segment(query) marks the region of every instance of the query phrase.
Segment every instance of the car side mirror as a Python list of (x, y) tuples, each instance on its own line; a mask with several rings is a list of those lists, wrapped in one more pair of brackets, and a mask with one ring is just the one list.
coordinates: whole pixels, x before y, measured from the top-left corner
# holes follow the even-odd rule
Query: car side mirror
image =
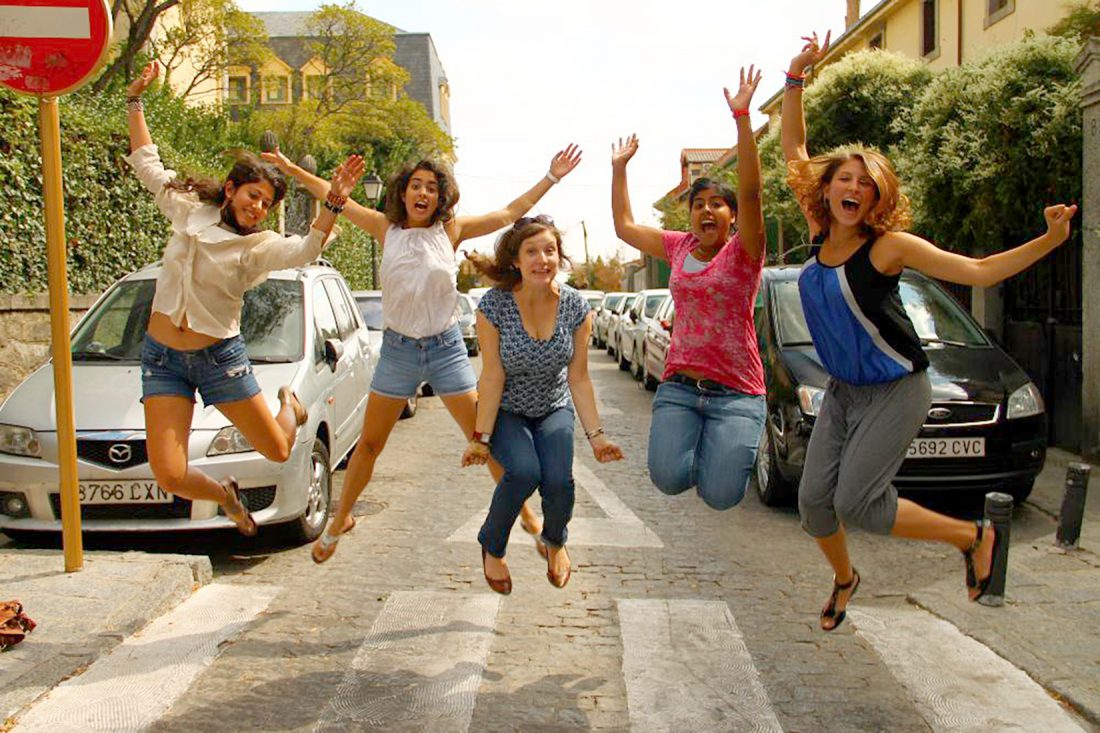
[(662, 319), (660, 322), (661, 327), (668, 332), (671, 333), (672, 329), (672, 322), (667, 319)]
[(327, 339), (324, 343), (324, 359), (332, 371), (336, 371), (337, 364), (344, 354), (344, 349), (342, 343), (337, 339)]

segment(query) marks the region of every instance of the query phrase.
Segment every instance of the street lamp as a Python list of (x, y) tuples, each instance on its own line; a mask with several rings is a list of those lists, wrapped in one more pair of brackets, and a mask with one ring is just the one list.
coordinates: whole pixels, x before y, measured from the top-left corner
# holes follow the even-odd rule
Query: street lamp
[[(372, 207), (376, 206), (378, 200), (382, 194), (384, 182), (373, 171), (361, 181), (365, 194)], [(372, 235), (371, 240), (371, 268), (372, 278), (371, 282), (374, 289), (378, 289), (377, 274), (377, 259), (376, 248), (377, 244), (375, 239)]]

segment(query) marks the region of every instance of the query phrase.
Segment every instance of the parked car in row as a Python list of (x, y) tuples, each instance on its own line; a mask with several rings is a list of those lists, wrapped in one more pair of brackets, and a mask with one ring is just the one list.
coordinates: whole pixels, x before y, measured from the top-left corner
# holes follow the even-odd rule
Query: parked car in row
[[(367, 329), (372, 346), (372, 367), (376, 367), (381, 353), (384, 324), (382, 306), (382, 290), (362, 290), (352, 293)], [(426, 394), (423, 384), (414, 397), (410, 398), (400, 417), (406, 419), (414, 416), (417, 410), (419, 397)]]
[[(232, 474), (239, 481), (242, 497), (260, 526), (284, 525), (301, 542), (318, 537), (329, 516), (332, 471), (359, 439), (371, 377), (373, 349), (366, 327), (341, 275), (328, 265), (314, 265), (271, 273), (267, 281), (246, 293), (240, 327), (256, 377), (268, 404), (277, 411), (279, 386), (289, 384), (308, 411), (308, 421), (300, 428), (288, 462), (277, 464), (262, 457), (216, 407), (196, 404), (189, 441), (191, 464), (218, 480)], [(233, 528), (215, 502), (183, 500), (159, 488), (148, 462), (141, 382), (140, 355), (160, 267), (155, 264), (125, 277), (109, 288), (78, 323), (72, 334), (72, 374), (79, 490), (83, 531), (173, 531)], [(58, 450), (52, 362), (46, 364), (27, 377), (0, 406), (0, 530), (14, 537), (61, 531)]]
[(640, 380), (642, 376), (643, 355), (645, 331), (654, 318), (657, 311), (671, 296), (667, 288), (642, 290), (620, 325), (618, 347), (619, 367), (623, 370), (629, 370), (636, 380)]
[(666, 359), (670, 344), (675, 313), (675, 307), (674, 300), (670, 297), (664, 301), (647, 327), (644, 339), (642, 358), (642, 380), (646, 389), (650, 391), (655, 391), (661, 380), (665, 370)]
[[(901, 299), (928, 355), (934, 403), (894, 482), (902, 491), (1003, 491), (1012, 495), (1018, 504), (1028, 496), (1045, 460), (1047, 430), (1042, 397), (1027, 375), (936, 282), (918, 273), (905, 271), (900, 282)], [(829, 379), (812, 344), (798, 292), (799, 266), (765, 267), (754, 316), (767, 387), (767, 417), (759, 448), (756, 469), (757, 488), (765, 504), (774, 505), (792, 500), (802, 472), (807, 444)]]
[(578, 291), (582, 297), (586, 300), (594, 311), (600, 307), (605, 295), (604, 291), (589, 289), (582, 289)]
[(476, 328), (476, 311), (477, 305), (471, 296), (459, 293), (459, 323), (468, 355), (472, 357), (479, 354), (479, 345)]
[(629, 294), (624, 292), (611, 292), (605, 294), (596, 312), (593, 328), (593, 342), (599, 348), (606, 348), (608, 344), (608, 328), (610, 324), (612, 314), (622, 301)]
[(619, 352), (619, 346), (621, 330), (624, 322), (629, 323), (627, 313), (633, 306), (639, 297), (639, 293), (626, 293), (624, 297), (612, 311), (608, 321), (606, 337), (606, 349), (608, 354), (618, 361), (620, 357)]

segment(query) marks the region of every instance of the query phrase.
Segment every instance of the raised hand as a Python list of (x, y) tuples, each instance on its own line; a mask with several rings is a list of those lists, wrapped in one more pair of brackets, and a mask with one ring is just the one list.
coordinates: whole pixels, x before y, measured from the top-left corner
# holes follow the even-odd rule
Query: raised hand
[(1078, 206), (1060, 204), (1044, 208), (1044, 217), (1046, 221), (1049, 235), (1057, 240), (1057, 244), (1063, 243), (1069, 236), (1071, 232), (1071, 221), (1077, 212)]
[(556, 178), (562, 178), (572, 171), (579, 163), (581, 159), (582, 152), (576, 144), (569, 144), (565, 149), (558, 152), (551, 161), (549, 171)]
[(750, 65), (747, 75), (743, 66), (740, 71), (740, 83), (737, 92), (731, 95), (728, 88), (723, 88), (728, 105), (731, 111), (748, 109), (753, 95), (761, 79), (762, 73), (756, 70), (754, 65)]
[(140, 96), (157, 78), (159, 74), (159, 63), (154, 59), (142, 70), (141, 74), (128, 85), (127, 90), (127, 96), (133, 97)]
[(831, 35), (831, 30), (826, 35), (823, 45), (819, 43), (816, 32), (809, 36), (801, 37), (806, 42), (801, 52), (792, 59), (790, 66), (790, 73), (803, 74), (806, 68), (820, 61), (828, 51)]
[(339, 165), (332, 176), (330, 193), (346, 198), (352, 190), (365, 171), (365, 164), (361, 156), (352, 153), (344, 162)]
[(260, 158), (264, 161), (274, 166), (285, 175), (289, 174), (291, 165), (291, 161), (282, 153), (277, 145), (274, 150), (270, 152), (260, 152)]
[(623, 459), (623, 454), (619, 446), (610, 440), (605, 435), (600, 434), (590, 441), (594, 456), (598, 462), (604, 463)]
[(637, 135), (633, 134), (625, 140), (619, 137), (618, 145), (612, 143), (612, 167), (624, 168), (633, 156), (638, 150), (639, 143)]

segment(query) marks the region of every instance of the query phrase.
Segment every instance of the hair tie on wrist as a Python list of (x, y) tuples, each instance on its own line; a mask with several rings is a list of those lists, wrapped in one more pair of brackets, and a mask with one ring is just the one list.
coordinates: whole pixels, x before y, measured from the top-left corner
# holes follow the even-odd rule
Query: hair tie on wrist
[(545, 174), (545, 178), (553, 184), (559, 184), (561, 179), (553, 174), (553, 173), (549, 171)]

